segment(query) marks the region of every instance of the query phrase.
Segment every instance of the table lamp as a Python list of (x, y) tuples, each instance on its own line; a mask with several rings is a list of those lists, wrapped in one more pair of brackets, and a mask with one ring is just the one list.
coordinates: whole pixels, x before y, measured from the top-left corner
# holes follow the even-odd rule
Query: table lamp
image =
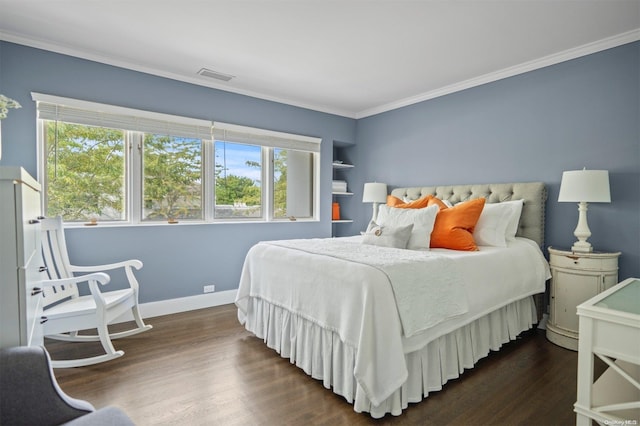
[(378, 207), (378, 203), (386, 203), (387, 197), (387, 185), (383, 183), (372, 182), (374, 183), (365, 183), (363, 193), (363, 203), (373, 203), (373, 209), (372, 220), (375, 221), (377, 217)]
[(607, 203), (611, 202), (608, 171), (604, 170), (584, 170), (567, 171), (563, 172), (559, 194), (558, 202), (578, 202), (579, 217), (577, 226), (574, 233), (578, 240), (572, 247), (572, 251), (577, 252), (592, 252), (593, 248), (587, 240), (591, 235), (587, 220), (587, 202), (598, 202)]

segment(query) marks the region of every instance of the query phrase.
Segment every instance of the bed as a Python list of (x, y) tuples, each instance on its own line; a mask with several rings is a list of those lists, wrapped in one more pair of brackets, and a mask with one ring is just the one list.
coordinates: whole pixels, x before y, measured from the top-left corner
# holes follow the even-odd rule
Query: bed
[(463, 251), (435, 248), (428, 250), (405, 250), (362, 243), (370, 235), (339, 238), (261, 242), (250, 248), (244, 263), (236, 301), (239, 321), (252, 333), (281, 355), (350, 403), (356, 412), (367, 412), (376, 419), (388, 414), (399, 415), (412, 403), (420, 402), (432, 392), (439, 391), (447, 381), (458, 377), (481, 359), (535, 325), (541, 317), (542, 301), (549, 269), (543, 255), (546, 190), (543, 182), (528, 183), (485, 184), (400, 188), (394, 189), (391, 195), (408, 203), (431, 195), (454, 206), (467, 201), (484, 198), (484, 211), (494, 211), (494, 203), (519, 204), (521, 208), (513, 226), (514, 236), (503, 246), (479, 246), (477, 251)]

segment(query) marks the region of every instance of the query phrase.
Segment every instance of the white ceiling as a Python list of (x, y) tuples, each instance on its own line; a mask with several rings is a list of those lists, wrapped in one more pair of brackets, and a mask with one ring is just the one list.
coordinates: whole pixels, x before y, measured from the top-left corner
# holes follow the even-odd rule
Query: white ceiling
[[(179, 80), (354, 118), (360, 118), (640, 39), (640, 0), (467, 0), (413, 0), (226, 0), (0, 0), (0, 39), (46, 49)], [(224, 82), (200, 76), (196, 72), (203, 67), (235, 76), (230, 82)]]

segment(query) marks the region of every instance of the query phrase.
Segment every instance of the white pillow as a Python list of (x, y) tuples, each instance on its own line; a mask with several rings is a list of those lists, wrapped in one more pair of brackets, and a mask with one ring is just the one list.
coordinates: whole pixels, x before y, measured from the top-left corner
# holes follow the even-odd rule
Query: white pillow
[(385, 226), (379, 225), (372, 221), (364, 235), (362, 242), (366, 244), (404, 249), (407, 247), (408, 240), (411, 236), (411, 232), (413, 228), (412, 223), (406, 226), (398, 227)]
[(378, 225), (394, 227), (400, 227), (412, 224), (413, 228), (407, 245), (407, 249), (415, 250), (418, 249), (429, 249), (431, 233), (433, 229), (435, 220), (438, 210), (438, 206), (434, 205), (420, 209), (409, 209), (395, 208), (384, 205), (380, 205), (376, 222)]
[(473, 236), (478, 245), (505, 247), (507, 246), (507, 241), (513, 240), (515, 237), (522, 207), (522, 200), (513, 201), (498, 203), (486, 203), (474, 229)]
[(502, 206), (499, 204), (493, 204), (486, 203), (473, 231), (473, 237), (477, 245), (484, 246), (491, 246), (506, 247), (506, 230), (509, 223), (509, 219), (512, 213), (512, 209), (508, 206)]
[(520, 219), (524, 202), (524, 200), (520, 199), (522, 200), (517, 200), (499, 203), (509, 205), (512, 209), (512, 215), (509, 220), (506, 231), (506, 237), (507, 241), (514, 241), (517, 232)]

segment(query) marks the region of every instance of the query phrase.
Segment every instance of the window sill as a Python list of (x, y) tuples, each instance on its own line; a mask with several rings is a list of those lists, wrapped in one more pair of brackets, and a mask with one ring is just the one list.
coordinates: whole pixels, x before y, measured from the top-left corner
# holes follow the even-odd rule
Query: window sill
[(189, 225), (187, 226), (208, 225), (236, 225), (259, 224), (303, 223), (321, 222), (317, 219), (302, 219), (290, 220), (286, 219), (266, 221), (267, 220), (251, 220), (227, 220), (205, 221), (181, 221), (179, 220), (175, 223), (170, 223), (165, 221), (161, 222), (142, 222), (138, 223), (122, 222), (98, 222), (94, 225), (88, 225), (84, 222), (64, 222), (64, 227), (70, 229), (84, 229), (107, 228), (132, 227), (171, 227)]

